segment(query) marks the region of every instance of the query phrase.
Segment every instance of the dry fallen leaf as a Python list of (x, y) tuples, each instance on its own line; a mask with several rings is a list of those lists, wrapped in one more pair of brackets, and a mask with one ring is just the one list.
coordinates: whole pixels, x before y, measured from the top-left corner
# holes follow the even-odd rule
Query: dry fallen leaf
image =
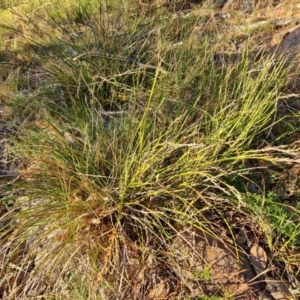
[(161, 299), (166, 299), (167, 296), (169, 292), (169, 288), (166, 285), (165, 281), (163, 280), (161, 280), (161, 282), (157, 284), (157, 285), (153, 287), (149, 293), (147, 298), (148, 300)]
[(263, 248), (261, 247), (257, 244), (256, 244), (251, 247), (250, 252), (252, 264), (253, 264), (257, 273), (258, 274), (259, 274), (265, 271), (267, 263), (267, 255)]
[(276, 300), (286, 300), (288, 299), (284, 294), (279, 291), (275, 292), (273, 292), (271, 293), (272, 297)]

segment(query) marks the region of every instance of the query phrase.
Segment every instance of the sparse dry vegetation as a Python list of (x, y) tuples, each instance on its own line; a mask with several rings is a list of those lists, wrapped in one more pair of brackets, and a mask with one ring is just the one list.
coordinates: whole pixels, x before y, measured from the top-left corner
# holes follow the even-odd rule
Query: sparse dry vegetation
[[(297, 61), (274, 50), (281, 32), (293, 27), (300, 19), (300, 6), (291, 0), (281, 1), (288, 9), (282, 11), (278, 3), (263, 1), (240, 9), (238, 1), (229, 1), (219, 6), (212, 2), (194, 1), (169, 1), (85, 0), (52, 1), (0, 2), (0, 55), (1, 173), (3, 177), (0, 205), (0, 298), (7, 299), (289, 299), (299, 299), (300, 261), (300, 211), (298, 178), (300, 160), (299, 139), (299, 98)], [(279, 17), (271, 20), (271, 14)]]

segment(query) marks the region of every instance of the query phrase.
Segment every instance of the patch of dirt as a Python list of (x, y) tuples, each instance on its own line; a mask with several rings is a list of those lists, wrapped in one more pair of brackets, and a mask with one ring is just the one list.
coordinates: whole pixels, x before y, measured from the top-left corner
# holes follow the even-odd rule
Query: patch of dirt
[(211, 296), (241, 300), (245, 299), (253, 300), (258, 299), (259, 294), (263, 294), (264, 284), (259, 284), (256, 279), (256, 274), (247, 255), (243, 251), (236, 248), (217, 238), (196, 229), (188, 228), (182, 230), (175, 235), (173, 240), (167, 248), (167, 252), (162, 252), (162, 257), (156, 257), (152, 251), (145, 252), (144, 258), (144, 263), (140, 263), (142, 258), (132, 242), (124, 244), (124, 251), (120, 252), (126, 252), (126, 257), (121, 260), (127, 262), (122, 273), (131, 284), (131, 288), (124, 292), (122, 299), (146, 300), (165, 299), (197, 299), (202, 296)]
[(281, 41), (278, 45), (274, 45), (270, 50), (271, 55), (273, 52), (277, 58), (282, 57), (286, 60), (287, 67), (290, 67), (289, 72), (292, 76), (286, 83), (287, 87), (294, 92), (300, 92), (300, 76), (298, 72), (300, 65), (300, 55), (299, 57), (300, 49), (300, 24), (299, 26), (294, 27), (289, 30), (287, 30)]
[(182, 279), (181, 283), (188, 291), (188, 296), (192, 297), (196, 297), (200, 295), (209, 295), (207, 296), (217, 295), (221, 297), (231, 296), (235, 299), (257, 299), (258, 295), (259, 287), (254, 278), (256, 276), (246, 256), (240, 251), (213, 237), (198, 230), (187, 230), (181, 232), (174, 240), (173, 245), (176, 255), (173, 262), (174, 270), (178, 277)]

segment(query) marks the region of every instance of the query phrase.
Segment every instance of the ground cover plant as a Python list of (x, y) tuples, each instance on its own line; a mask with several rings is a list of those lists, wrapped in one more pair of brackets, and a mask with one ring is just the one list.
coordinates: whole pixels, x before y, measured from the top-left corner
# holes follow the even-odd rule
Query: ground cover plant
[[(2, 12), (0, 57), (2, 66), (0, 92), (3, 120), (2, 165), (5, 181), (2, 188), (0, 218), (0, 296), (7, 299), (257, 299), (270, 293), (273, 299), (298, 297), (300, 230), (297, 180), (299, 160), (298, 133), (299, 115), (297, 110), (279, 110), (292, 99), (297, 102), (297, 94), (290, 91), (286, 85), (287, 79), (293, 75), (285, 65), (284, 57), (274, 60), (274, 55), (265, 56), (253, 46), (257, 33), (248, 31), (243, 38), (244, 47), (240, 52), (230, 53), (231, 41), (217, 38), (222, 31), (234, 35), (232, 28), (209, 17), (212, 3), (197, 1), (151, 3), (123, 1), (73, 1), (60, 2), (3, 3)], [(223, 265), (231, 265), (226, 274), (216, 261), (217, 255), (210, 261), (214, 248), (226, 256), (221, 259)]]

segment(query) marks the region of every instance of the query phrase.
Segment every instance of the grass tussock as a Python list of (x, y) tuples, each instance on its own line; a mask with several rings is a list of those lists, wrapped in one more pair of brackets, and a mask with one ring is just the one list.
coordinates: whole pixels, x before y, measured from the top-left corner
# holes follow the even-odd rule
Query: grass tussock
[[(0, 93), (12, 109), (10, 116), (18, 131), (10, 137), (9, 158), (20, 169), (20, 176), (12, 183), (13, 191), (1, 199), (2, 205), (10, 209), (2, 217), (0, 241), (2, 262), (0, 292), (12, 298), (43, 297), (55, 299), (156, 299), (151, 286), (159, 285), (151, 280), (151, 270), (162, 265), (166, 273), (175, 283), (168, 297), (187, 300), (191, 293), (180, 281), (177, 271), (182, 253), (174, 242), (184, 229), (192, 228), (224, 241), (231, 241), (238, 259), (240, 246), (235, 240), (234, 219), (242, 219), (241, 224), (251, 229), (252, 237), (264, 245), (273, 259), (287, 264), (293, 275), (299, 256), (300, 232), (298, 219), (300, 207), (282, 204), (274, 190), (278, 181), (277, 172), (299, 163), (299, 149), (294, 145), (282, 145), (282, 140), (286, 140), (286, 133), (279, 129), (288, 119), (277, 115), (278, 107), (285, 95), (284, 84), (287, 76), (282, 62), (271, 68), (271, 59), (260, 58), (254, 62), (250, 46), (232, 63), (223, 61), (216, 51), (219, 46), (212, 39), (204, 17), (191, 14), (177, 18), (164, 7), (156, 10), (139, 7), (126, 2), (110, 3), (103, 1), (65, 3), (61, 10), (54, 1), (31, 13), (18, 8), (10, 8), (11, 16), (18, 15), (23, 30), (3, 24), (2, 29), (15, 31), (18, 47), (24, 54), (24, 64), (1, 83)], [(231, 299), (231, 292), (221, 288), (213, 296)], [(270, 133), (275, 127), (278, 140), (270, 141)], [(228, 234), (220, 237), (220, 227)]]

